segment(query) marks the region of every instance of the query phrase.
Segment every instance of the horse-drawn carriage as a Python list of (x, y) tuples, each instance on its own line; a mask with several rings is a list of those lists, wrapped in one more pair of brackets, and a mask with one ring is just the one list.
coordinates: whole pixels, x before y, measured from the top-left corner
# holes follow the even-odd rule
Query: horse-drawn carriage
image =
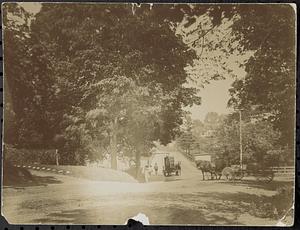
[(251, 164), (245, 165), (244, 164), (242, 168), (240, 165), (232, 165), (229, 167), (225, 167), (222, 171), (222, 176), (227, 180), (240, 180), (244, 178), (246, 176), (252, 176), (256, 178), (256, 180), (264, 182), (270, 182), (273, 180), (274, 176), (274, 172), (271, 167), (263, 166), (253, 163)]
[(196, 167), (202, 171), (203, 179), (205, 181), (206, 173), (210, 174), (210, 179), (221, 179), (221, 177), (226, 180), (240, 180), (247, 176), (251, 176), (256, 178), (256, 180), (264, 182), (269, 182), (273, 180), (274, 176), (274, 171), (270, 165), (262, 164), (255, 163), (253, 162), (247, 165), (245, 163), (242, 168), (240, 165), (236, 165), (226, 166), (224, 159), (216, 159), (212, 162), (207, 160), (199, 160), (199, 158), (196, 162)]
[(175, 163), (175, 160), (173, 156), (165, 156), (164, 159), (163, 173), (165, 177), (169, 176), (174, 175), (178, 176), (181, 175), (181, 167), (180, 162)]

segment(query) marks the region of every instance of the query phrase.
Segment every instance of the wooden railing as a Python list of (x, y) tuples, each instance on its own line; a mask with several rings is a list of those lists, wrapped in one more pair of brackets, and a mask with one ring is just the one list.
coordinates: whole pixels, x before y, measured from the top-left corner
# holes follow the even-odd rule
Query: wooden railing
[(273, 167), (272, 169), (274, 173), (275, 178), (282, 178), (288, 180), (293, 180), (295, 176), (295, 167), (293, 166), (285, 166), (283, 167)]

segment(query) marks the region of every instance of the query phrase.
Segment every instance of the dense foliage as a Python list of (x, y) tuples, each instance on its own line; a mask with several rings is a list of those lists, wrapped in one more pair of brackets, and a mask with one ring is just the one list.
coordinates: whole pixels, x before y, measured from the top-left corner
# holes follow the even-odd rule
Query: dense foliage
[[(216, 59), (218, 64), (225, 68), (228, 76), (233, 72), (226, 60), (234, 56), (241, 57), (240, 65), (246, 72), (246, 77), (236, 76), (230, 92), (231, 98), (227, 104), (237, 112), (227, 116), (219, 125), (215, 121), (213, 126), (209, 127), (207, 121), (194, 123), (194, 137), (189, 139), (192, 144), (196, 138), (201, 151), (221, 155), (233, 165), (239, 162), (240, 145), (239, 130), (239, 118), (238, 111), (242, 112), (243, 148), (246, 161), (266, 162), (294, 165), (295, 121), (295, 70), (296, 64), (295, 51), (295, 9), (290, 5), (250, 5), (237, 5), (229, 9), (218, 7), (224, 12), (228, 12), (232, 20), (227, 29), (228, 33), (217, 35), (215, 40), (210, 42), (206, 39), (196, 39), (194, 46), (206, 50), (218, 50), (218, 55), (209, 58)], [(214, 133), (213, 138), (202, 138), (200, 134), (209, 128)], [(243, 56), (248, 57), (243, 60)]]
[[(224, 160), (227, 165), (240, 164), (240, 144), (242, 144), (243, 158), (243, 164), (250, 165), (257, 164), (261, 167), (272, 167), (280, 165), (293, 165), (293, 150), (286, 145), (282, 145), (280, 141), (281, 133), (273, 127), (273, 125), (268, 121), (259, 119), (255, 117), (244, 116), (241, 122), (241, 128), (240, 126), (239, 113), (234, 113), (227, 115), (219, 115), (216, 113), (208, 113), (203, 122), (196, 120), (191, 121), (189, 130), (184, 129), (183, 133), (177, 140), (177, 145), (185, 154), (189, 155), (208, 154), (212, 156), (213, 160), (217, 158)], [(240, 127), (242, 131), (242, 141), (240, 138)]]
[[(190, 86), (193, 81), (201, 82), (201, 88), (213, 80), (232, 75), (232, 71), (224, 60), (232, 55), (241, 56), (248, 52), (253, 53), (243, 64), (247, 73), (243, 80), (238, 76), (232, 87), (229, 105), (236, 109), (242, 109), (246, 113), (253, 110), (259, 118), (259, 123), (244, 125), (250, 136), (246, 146), (258, 147), (265, 152), (265, 145), (271, 145), (278, 140), (282, 146), (293, 146), (294, 124), (295, 65), (294, 11), (291, 6), (285, 5), (272, 6), (264, 5), (209, 5), (163, 4), (157, 5), (143, 4), (139, 7), (134, 7), (130, 4), (51, 4), (43, 3), (40, 11), (35, 15), (26, 12), (18, 3), (4, 4), (4, 20), (5, 126), (4, 135), (5, 142), (20, 148), (59, 148), (62, 163), (82, 164), (86, 156), (93, 160), (103, 157), (99, 152), (112, 154), (112, 166), (116, 167), (117, 152), (135, 156), (138, 164), (140, 155), (149, 152), (154, 140), (166, 145), (180, 134), (185, 114), (184, 107), (201, 104), (197, 88)], [(231, 144), (228, 148), (233, 154), (236, 150), (235, 142), (236, 128), (236, 119), (215, 120), (215, 114), (211, 114), (208, 120), (204, 121), (206, 129), (218, 129), (221, 139), (210, 138), (216, 142), (206, 141), (205, 148), (209, 152), (209, 146), (219, 146)], [(205, 68), (193, 70), (197, 62), (206, 59), (227, 70), (226, 74), (212, 72), (206, 75)], [(223, 30), (225, 25), (229, 24), (228, 31), (229, 39), (220, 38), (209, 41), (210, 36)], [(262, 136), (267, 135), (270, 139), (262, 140), (263, 144), (251, 142), (253, 133)], [(193, 139), (196, 131), (189, 128), (185, 139)], [(218, 58), (206, 53), (210, 51), (218, 51)], [(208, 23), (199, 21), (202, 16), (208, 18)], [(191, 143), (182, 143), (189, 152)], [(180, 27), (184, 32), (178, 32)], [(192, 37), (192, 41), (186, 41)]]
[(253, 56), (245, 63), (246, 77), (235, 81), (231, 90), (230, 90), (232, 97), (229, 104), (237, 108), (248, 110), (253, 108), (262, 117), (266, 117), (267, 113), (267, 120), (271, 122), (278, 131), (282, 132), (281, 141), (283, 145), (288, 144), (291, 148), (294, 144), (295, 110), (295, 70), (296, 66), (295, 45), (295, 10), (289, 5), (280, 5), (276, 8), (271, 5), (266, 5), (258, 7), (243, 7), (241, 14), (241, 18), (234, 24), (233, 29), (240, 39), (240, 45), (241, 49), (254, 51)]
[[(15, 32), (23, 28), (11, 32), (7, 29), (4, 35), (7, 42), (10, 37), (18, 42), (26, 41), (26, 50), (6, 48), (5, 53), (7, 66), (14, 66), (25, 78), (13, 77), (19, 74), (5, 72), (9, 88), (13, 89), (11, 103), (14, 107), (18, 127), (13, 134), (6, 134), (7, 138), (15, 135), (16, 139), (6, 141), (21, 147), (51, 147), (56, 145), (55, 137), (63, 135), (65, 143), (60, 146), (63, 161), (67, 163), (83, 162), (84, 156), (91, 152), (90, 148), (96, 140), (101, 143), (102, 148), (108, 147), (116, 159), (117, 145), (131, 146), (131, 150), (147, 152), (153, 140), (158, 140), (165, 145), (174, 138), (182, 121), (183, 107), (200, 102), (195, 89), (182, 86), (188, 80), (184, 68), (195, 56), (175, 33), (166, 19), (157, 16), (159, 9), (151, 11), (144, 7), (133, 13), (130, 5), (95, 5), (43, 4), (41, 10), (31, 22), (30, 29), (22, 39)], [(17, 58), (21, 65), (12, 61), (21, 53), (29, 58)], [(15, 4), (13, 9), (5, 9), (13, 13), (22, 8)], [(10, 21), (7, 15), (5, 22), (7, 27)], [(19, 85), (12, 85), (15, 80), (20, 81)], [(19, 98), (25, 100), (20, 103)]]

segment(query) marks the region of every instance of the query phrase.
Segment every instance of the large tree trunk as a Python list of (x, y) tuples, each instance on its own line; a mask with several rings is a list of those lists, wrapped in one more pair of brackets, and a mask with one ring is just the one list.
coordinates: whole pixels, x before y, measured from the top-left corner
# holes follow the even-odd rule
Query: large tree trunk
[(111, 156), (111, 168), (116, 170), (117, 168), (117, 119), (116, 117), (112, 123), (111, 132), (110, 144)]

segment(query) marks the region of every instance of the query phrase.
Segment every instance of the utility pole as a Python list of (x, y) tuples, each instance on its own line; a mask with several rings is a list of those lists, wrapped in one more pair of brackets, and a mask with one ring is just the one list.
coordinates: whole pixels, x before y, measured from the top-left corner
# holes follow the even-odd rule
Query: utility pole
[(243, 168), (243, 152), (242, 137), (242, 114), (240, 109), (239, 111), (239, 134), (240, 150), (240, 166), (242, 170)]
[(55, 149), (55, 158), (56, 164), (58, 167), (59, 163), (59, 156), (58, 149)]
[(115, 117), (113, 121), (111, 123), (111, 131), (110, 142), (111, 160), (111, 168), (117, 170), (117, 137), (118, 121), (118, 117)]

